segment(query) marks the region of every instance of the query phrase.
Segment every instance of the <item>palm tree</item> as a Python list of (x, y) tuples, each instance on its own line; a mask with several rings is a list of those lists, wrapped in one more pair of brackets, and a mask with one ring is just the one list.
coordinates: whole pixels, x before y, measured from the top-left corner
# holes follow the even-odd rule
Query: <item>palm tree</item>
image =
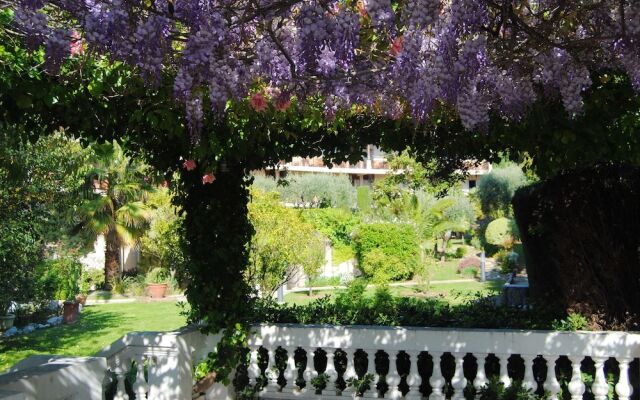
[(441, 240), (441, 261), (445, 261), (447, 246), (453, 232), (464, 232), (469, 230), (475, 221), (475, 217), (472, 213), (466, 212), (465, 207), (459, 207), (458, 202), (464, 199), (451, 196), (439, 199), (430, 199), (421, 203), (417, 210), (418, 224), (425, 237), (433, 237), (437, 240)]
[(112, 143), (98, 144), (92, 145), (94, 155), (92, 161), (93, 167), (89, 173), (88, 180), (91, 185), (91, 190), (87, 191), (87, 198), (81, 203), (79, 215), (80, 219), (79, 230), (94, 241), (98, 235), (104, 235), (106, 244), (105, 257), (105, 286), (110, 289), (114, 279), (118, 276), (119, 266), (119, 251), (123, 245), (136, 245), (148, 226), (150, 215), (150, 209), (144, 202), (146, 195), (153, 189), (145, 180), (146, 165), (127, 157), (120, 145), (116, 141)]

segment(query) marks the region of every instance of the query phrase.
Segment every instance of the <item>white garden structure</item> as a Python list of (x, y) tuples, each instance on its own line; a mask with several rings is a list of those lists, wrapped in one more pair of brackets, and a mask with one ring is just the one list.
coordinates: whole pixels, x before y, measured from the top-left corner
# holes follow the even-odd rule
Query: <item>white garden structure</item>
[[(463, 364), (472, 358), (483, 361), (491, 354), (499, 359), (499, 378), (506, 386), (513, 382), (505, 367), (510, 356), (520, 357), (525, 364), (523, 386), (535, 389), (541, 384), (555, 400), (561, 388), (554, 368), (547, 368), (546, 378), (534, 379), (534, 362), (553, 366), (562, 355), (571, 361), (571, 372), (568, 387), (572, 400), (582, 399), (587, 387), (581, 373), (581, 362), (589, 357), (595, 365), (595, 378), (589, 387), (596, 400), (606, 400), (609, 388), (605, 372), (605, 363), (617, 365), (619, 372), (614, 388), (619, 400), (628, 400), (634, 389), (630, 383), (629, 364), (640, 355), (640, 334), (621, 332), (577, 332), (449, 329), (359, 326), (254, 325), (249, 343), (251, 361), (246, 371), (253, 384), (264, 372), (258, 365), (259, 352), (268, 354), (268, 383), (257, 396), (268, 399), (355, 398), (354, 389), (337, 390), (334, 383), (337, 378), (334, 352), (339, 349), (347, 354), (347, 365), (342, 378), (356, 377), (354, 354), (365, 352), (368, 360), (381, 350), (389, 356), (388, 372), (381, 376), (372, 362), (367, 362), (367, 372), (374, 376), (375, 382), (384, 381), (389, 385), (384, 398), (421, 399), (420, 384), (427, 383), (432, 388), (429, 400), (461, 399), (468, 382), (478, 389), (488, 383), (483, 362), (478, 363), (477, 373), (470, 379), (463, 374)], [(39, 356), (22, 362), (10, 372), (0, 376), (0, 399), (68, 399), (97, 400), (112, 396), (116, 399), (144, 399), (163, 400), (192, 399), (194, 365), (214, 349), (218, 336), (204, 336), (192, 327), (177, 332), (165, 333), (146, 332), (129, 334), (114, 343), (95, 357), (85, 358), (56, 358)], [(417, 368), (417, 359), (428, 354), (434, 360), (453, 357), (455, 368), (452, 377), (444, 378), (439, 362), (434, 362), (430, 376), (423, 376)], [(326, 368), (327, 386), (319, 395), (310, 383), (318, 374), (311, 359), (319, 348), (326, 352)], [(201, 399), (233, 399), (234, 389), (215, 384)], [(287, 351), (286, 366), (279, 381), (274, 369), (277, 348)], [(410, 363), (409, 373), (400, 374), (395, 361), (408, 356)], [(298, 370), (294, 357), (295, 351), (307, 353), (307, 363)], [(137, 377), (128, 394), (125, 385), (125, 375), (132, 365), (134, 370), (128, 373)], [(116, 377), (115, 393), (105, 394), (105, 384), (111, 375)], [(381, 396), (374, 388), (361, 393), (363, 398), (376, 398)], [(300, 375), (307, 384), (303, 388), (297, 387)], [(445, 393), (445, 387), (449, 387), (450, 398)]]

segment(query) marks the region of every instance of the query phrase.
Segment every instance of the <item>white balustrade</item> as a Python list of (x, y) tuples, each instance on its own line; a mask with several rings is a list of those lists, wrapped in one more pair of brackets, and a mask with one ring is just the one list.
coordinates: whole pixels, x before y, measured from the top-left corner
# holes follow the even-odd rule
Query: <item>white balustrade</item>
[(476, 353), (477, 370), (476, 375), (473, 381), (473, 386), (476, 392), (476, 398), (480, 398), (480, 390), (487, 384), (487, 380), (485, 368), (486, 357), (489, 355), (485, 353)]
[(388, 352), (389, 360), (389, 372), (387, 378), (388, 390), (386, 394), (385, 393), (385, 398), (397, 399), (401, 397), (401, 394), (398, 386), (401, 382), (401, 378), (399, 373), (397, 369), (397, 365), (398, 355), (397, 351)]
[(443, 400), (445, 397), (443, 392), (445, 383), (445, 379), (442, 375), (441, 366), (441, 360), (442, 352), (431, 352), (433, 360), (433, 370), (431, 378), (429, 380), (432, 390), (429, 400)]
[[(356, 377), (356, 357), (366, 357), (367, 373), (374, 377), (371, 387), (362, 394), (367, 398), (379, 397), (375, 385), (384, 378), (389, 386), (384, 398), (421, 399), (420, 382), (428, 382), (432, 389), (429, 400), (443, 400), (447, 397), (441, 362), (444, 355), (455, 360), (451, 385), (454, 399), (461, 399), (469, 378), (477, 393), (488, 381), (485, 366), (486, 359), (490, 354), (498, 357), (500, 368), (498, 377), (502, 382), (512, 384), (506, 368), (510, 356), (522, 357), (524, 364), (524, 387), (534, 390), (540, 385), (551, 394), (551, 400), (558, 400), (560, 386), (556, 372), (556, 362), (564, 355), (571, 361), (568, 389), (572, 400), (583, 400), (586, 389), (580, 365), (588, 356), (595, 363), (595, 375), (591, 390), (596, 400), (607, 399), (610, 389), (606, 379), (605, 362), (613, 358), (621, 370), (614, 389), (620, 400), (629, 400), (634, 391), (629, 375), (629, 364), (640, 356), (640, 334), (621, 332), (564, 332), (411, 328), (311, 326), (289, 325), (256, 325), (249, 339), (249, 363), (247, 371), (251, 386), (260, 381), (262, 372), (258, 366), (260, 347), (268, 352), (268, 383), (257, 396), (272, 399), (353, 397), (355, 390), (338, 391), (336, 385), (335, 351), (341, 350), (347, 353), (347, 366), (344, 378)], [(35, 357), (21, 362), (12, 373), (0, 375), (0, 390), (23, 394), (27, 400), (45, 398), (38, 390), (60, 393), (59, 398), (78, 399), (100, 399), (91, 395), (77, 395), (87, 382), (104, 382), (106, 376), (115, 374), (115, 399), (188, 400), (192, 398), (193, 366), (215, 348), (219, 336), (204, 335), (191, 328), (179, 332), (163, 333), (137, 333), (127, 335), (93, 358), (92, 364), (73, 365), (69, 363), (53, 369), (51, 360)], [(327, 361), (324, 371), (329, 377), (326, 387), (319, 395), (310, 381), (320, 374), (315, 367), (316, 350), (325, 352)], [(206, 391), (205, 399), (234, 399), (234, 389), (215, 384)], [(376, 373), (375, 358), (378, 351), (384, 351), (389, 356), (389, 372), (385, 378)], [(281, 388), (277, 381), (279, 372), (276, 366), (276, 353), (280, 347), (286, 351), (284, 368), (285, 385)], [(423, 352), (433, 359), (433, 369), (429, 376), (421, 375), (418, 370), (420, 356)], [(475, 357), (478, 367), (475, 376), (464, 377), (465, 357), (468, 353)], [(299, 348), (306, 352), (307, 364), (302, 374), (298, 375), (295, 354)], [(396, 360), (403, 353), (409, 356), (409, 370), (398, 370)], [(403, 395), (399, 389), (400, 376), (405, 376), (409, 391)], [(295, 382), (300, 375), (305, 381), (305, 388), (301, 391)], [(542, 377), (539, 368), (546, 362), (546, 376)], [(130, 385), (125, 383), (125, 376), (136, 377)], [(50, 385), (37, 384), (45, 378)], [(67, 371), (84, 371), (70, 375)]]
[(316, 349), (311, 347), (304, 347), (307, 359), (307, 364), (303, 376), (305, 380), (306, 384), (302, 392), (303, 395), (308, 394), (313, 395), (315, 392), (315, 388), (311, 385), (311, 381), (318, 376), (318, 372), (316, 371), (314, 366), (315, 362), (315, 353)]
[(452, 378), (452, 386), (454, 390), (452, 400), (464, 400), (464, 388), (466, 387), (467, 381), (464, 375), (463, 364), (465, 353), (453, 353), (455, 360), (455, 367), (454, 374)]
[(407, 351), (410, 361), (410, 367), (409, 372), (407, 378), (407, 384), (409, 388), (409, 391), (405, 397), (410, 400), (418, 400), (422, 398), (420, 391), (421, 379), (418, 368), (418, 362), (421, 351)]
[(372, 377), (372, 380), (370, 385), (370, 389), (365, 392), (363, 397), (368, 398), (378, 398), (377, 384), (380, 378), (376, 371), (375, 361), (376, 355), (376, 350), (367, 348), (365, 349), (367, 360), (367, 367), (366, 374)]
[(618, 382), (615, 387), (616, 392), (619, 400), (628, 400), (630, 397), (633, 391), (629, 381), (629, 362), (632, 361), (628, 358), (620, 357), (618, 359), (620, 371), (620, 377)]
[(547, 373), (545, 381), (543, 386), (546, 391), (548, 391), (550, 400), (559, 400), (558, 394), (560, 393), (561, 388), (560, 384), (557, 379), (555, 370), (557, 357), (547, 357)]
[(536, 357), (535, 355), (531, 355), (523, 354), (521, 356), (524, 362), (524, 375), (522, 383), (522, 386), (527, 389), (534, 391), (537, 389), (537, 383), (536, 383), (533, 371), (533, 364)]

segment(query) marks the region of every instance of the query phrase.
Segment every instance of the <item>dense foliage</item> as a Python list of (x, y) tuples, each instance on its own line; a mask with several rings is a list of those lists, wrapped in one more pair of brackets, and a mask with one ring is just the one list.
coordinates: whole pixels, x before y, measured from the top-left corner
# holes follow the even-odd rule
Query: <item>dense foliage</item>
[(529, 308), (519, 309), (503, 306), (496, 306), (494, 298), (480, 296), (459, 304), (453, 304), (438, 298), (419, 299), (408, 297), (393, 297), (386, 288), (378, 289), (374, 295), (365, 294), (366, 283), (362, 281), (355, 281), (344, 291), (339, 293), (334, 300), (327, 297), (315, 300), (306, 305), (280, 305), (271, 301), (258, 303), (251, 318), (251, 322), (351, 325), (418, 326), (435, 327), (486, 328), (550, 329), (554, 320), (564, 318), (562, 311), (554, 308), (549, 305), (537, 304), (535, 310)]
[(414, 227), (408, 224), (381, 223), (361, 224), (353, 237), (359, 268), (367, 276), (371, 277), (375, 280), (383, 282), (391, 280), (410, 279), (420, 266), (420, 243)]
[(534, 295), (559, 302), (569, 311), (588, 315), (590, 324), (595, 327), (637, 330), (640, 325), (640, 269), (636, 268), (640, 261), (640, 168), (623, 165), (601, 165), (597, 167), (567, 172), (555, 178), (518, 191), (514, 200), (514, 209), (526, 255), (528, 274)]
[(285, 178), (278, 181), (272, 178), (260, 176), (256, 176), (253, 185), (265, 191), (276, 191), (280, 193), (280, 197), (283, 202), (288, 203), (302, 207), (313, 207), (317, 208), (336, 207), (348, 209), (353, 208), (356, 204), (356, 190), (352, 185), (347, 175), (341, 174), (334, 175), (330, 174), (308, 174), (310, 173), (299, 174), (291, 173)]
[(481, 204), (482, 211), (485, 215), (493, 218), (508, 217), (512, 215), (511, 205), (511, 201), (517, 189), (527, 184), (527, 179), (521, 168), (517, 165), (513, 163), (502, 163), (495, 166), (491, 172), (480, 179), (476, 192)]
[[(39, 283), (41, 275), (38, 266), (45, 257), (45, 243), (60, 244), (62, 238), (68, 234), (73, 223), (72, 213), (78, 205), (78, 197), (69, 194), (77, 194), (83, 183), (83, 165), (86, 160), (86, 154), (78, 142), (61, 133), (42, 138), (34, 143), (24, 140), (23, 132), (8, 126), (3, 126), (0, 133), (0, 314), (7, 309), (11, 301), (22, 302), (48, 300), (50, 295)], [(60, 252), (66, 252), (65, 246), (56, 246), (49, 249)]]
[(149, 219), (149, 226), (140, 239), (140, 250), (141, 258), (139, 266), (142, 272), (158, 267), (173, 270), (183, 268), (185, 257), (180, 246), (180, 239), (179, 232), (182, 218), (179, 214), (179, 210), (171, 204), (171, 195), (167, 188), (160, 187), (148, 195), (146, 202), (147, 206), (151, 209)]
[(246, 273), (246, 280), (255, 287), (259, 288), (263, 296), (271, 297), (278, 288), (292, 280), (299, 279), (303, 273), (310, 278), (315, 277), (324, 261), (324, 241), (311, 224), (304, 222), (300, 217), (298, 211), (286, 207), (279, 203), (277, 193), (263, 193), (255, 189), (252, 193), (252, 200), (249, 205), (249, 218), (255, 231), (250, 243), (249, 264)]

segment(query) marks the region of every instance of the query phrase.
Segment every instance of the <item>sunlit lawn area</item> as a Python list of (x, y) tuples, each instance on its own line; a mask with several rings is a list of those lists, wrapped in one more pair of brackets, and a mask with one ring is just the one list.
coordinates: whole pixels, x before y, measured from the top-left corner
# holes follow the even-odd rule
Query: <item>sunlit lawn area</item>
[[(453, 283), (441, 284), (432, 284), (427, 287), (423, 285), (409, 286), (395, 286), (389, 288), (395, 296), (424, 298), (429, 297), (439, 297), (452, 304), (460, 303), (473, 297), (478, 293), (487, 294), (498, 293), (505, 281), (499, 280), (494, 281), (482, 282), (477, 281)], [(316, 299), (326, 296), (333, 296), (341, 290), (324, 290), (322, 291), (313, 291), (313, 296), (308, 296), (308, 292), (289, 293), (285, 295), (285, 302), (300, 305), (307, 304)], [(376, 289), (371, 287), (367, 289), (367, 294), (372, 295)]]
[(0, 339), (0, 371), (4, 371), (17, 362), (29, 356), (37, 354), (50, 354), (84, 356), (92, 355), (121, 337), (127, 333), (135, 331), (170, 331), (179, 328), (185, 324), (185, 318), (179, 314), (180, 309), (175, 302), (169, 301), (144, 303), (143, 302), (86, 306), (81, 314), (79, 321), (74, 325), (66, 325), (40, 330), (27, 335), (19, 335), (6, 339)]

